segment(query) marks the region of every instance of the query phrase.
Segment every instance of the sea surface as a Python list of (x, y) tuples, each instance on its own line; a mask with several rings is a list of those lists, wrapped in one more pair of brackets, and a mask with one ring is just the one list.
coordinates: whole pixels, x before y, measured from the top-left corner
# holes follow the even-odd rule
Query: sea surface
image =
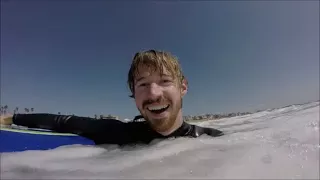
[(294, 105), (283, 108), (263, 111), (255, 114), (202, 122), (196, 124), (220, 129), (226, 132), (225, 136), (215, 138), (204, 136), (195, 139), (191, 138), (182, 138), (163, 140), (155, 140), (150, 146), (129, 146), (122, 148), (114, 145), (94, 146), (88, 146), (76, 145), (60, 147), (52, 150), (42, 151), (29, 151), (13, 153), (1, 153), (1, 179), (319, 179), (319, 101), (301, 105)]

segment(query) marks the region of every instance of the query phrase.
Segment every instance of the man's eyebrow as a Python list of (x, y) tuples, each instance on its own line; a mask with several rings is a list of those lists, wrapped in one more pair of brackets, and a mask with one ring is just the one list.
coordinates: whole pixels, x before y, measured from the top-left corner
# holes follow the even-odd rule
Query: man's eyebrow
[(171, 79), (172, 76), (168, 74), (162, 74), (161, 77), (170, 77)]
[[(135, 80), (136, 83), (146, 78), (147, 77), (141, 76), (143, 77), (139, 77), (139, 78)], [(161, 77), (172, 78), (172, 76), (168, 74), (162, 74)]]
[(144, 79), (146, 77), (139, 77), (138, 80), (137, 78), (135, 82), (138, 82)]

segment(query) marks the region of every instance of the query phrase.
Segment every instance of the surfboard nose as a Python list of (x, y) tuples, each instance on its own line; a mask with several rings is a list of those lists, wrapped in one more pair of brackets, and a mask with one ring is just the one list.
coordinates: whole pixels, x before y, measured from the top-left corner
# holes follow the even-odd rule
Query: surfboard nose
[(38, 130), (23, 130), (8, 128), (0, 128), (0, 153), (7, 152), (16, 152), (30, 150), (47, 150), (56, 148), (61, 146), (68, 145), (78, 144), (85, 145), (94, 145), (94, 142), (84, 137), (73, 134), (61, 133), (49, 132), (45, 130), (44, 131)]

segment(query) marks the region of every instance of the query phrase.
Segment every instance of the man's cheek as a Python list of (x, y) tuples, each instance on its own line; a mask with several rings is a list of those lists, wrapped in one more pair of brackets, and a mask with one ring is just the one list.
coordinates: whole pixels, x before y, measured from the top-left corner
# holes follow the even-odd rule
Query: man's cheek
[(140, 100), (136, 101), (136, 104), (139, 109), (142, 109), (143, 107), (142, 101), (139, 99)]

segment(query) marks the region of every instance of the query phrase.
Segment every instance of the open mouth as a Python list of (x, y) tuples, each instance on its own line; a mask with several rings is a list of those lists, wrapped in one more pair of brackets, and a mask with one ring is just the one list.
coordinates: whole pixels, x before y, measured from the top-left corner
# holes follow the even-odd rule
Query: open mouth
[(161, 105), (153, 106), (149, 106), (147, 109), (151, 112), (156, 114), (160, 114), (165, 111), (169, 108), (169, 107), (168, 103), (167, 105)]

